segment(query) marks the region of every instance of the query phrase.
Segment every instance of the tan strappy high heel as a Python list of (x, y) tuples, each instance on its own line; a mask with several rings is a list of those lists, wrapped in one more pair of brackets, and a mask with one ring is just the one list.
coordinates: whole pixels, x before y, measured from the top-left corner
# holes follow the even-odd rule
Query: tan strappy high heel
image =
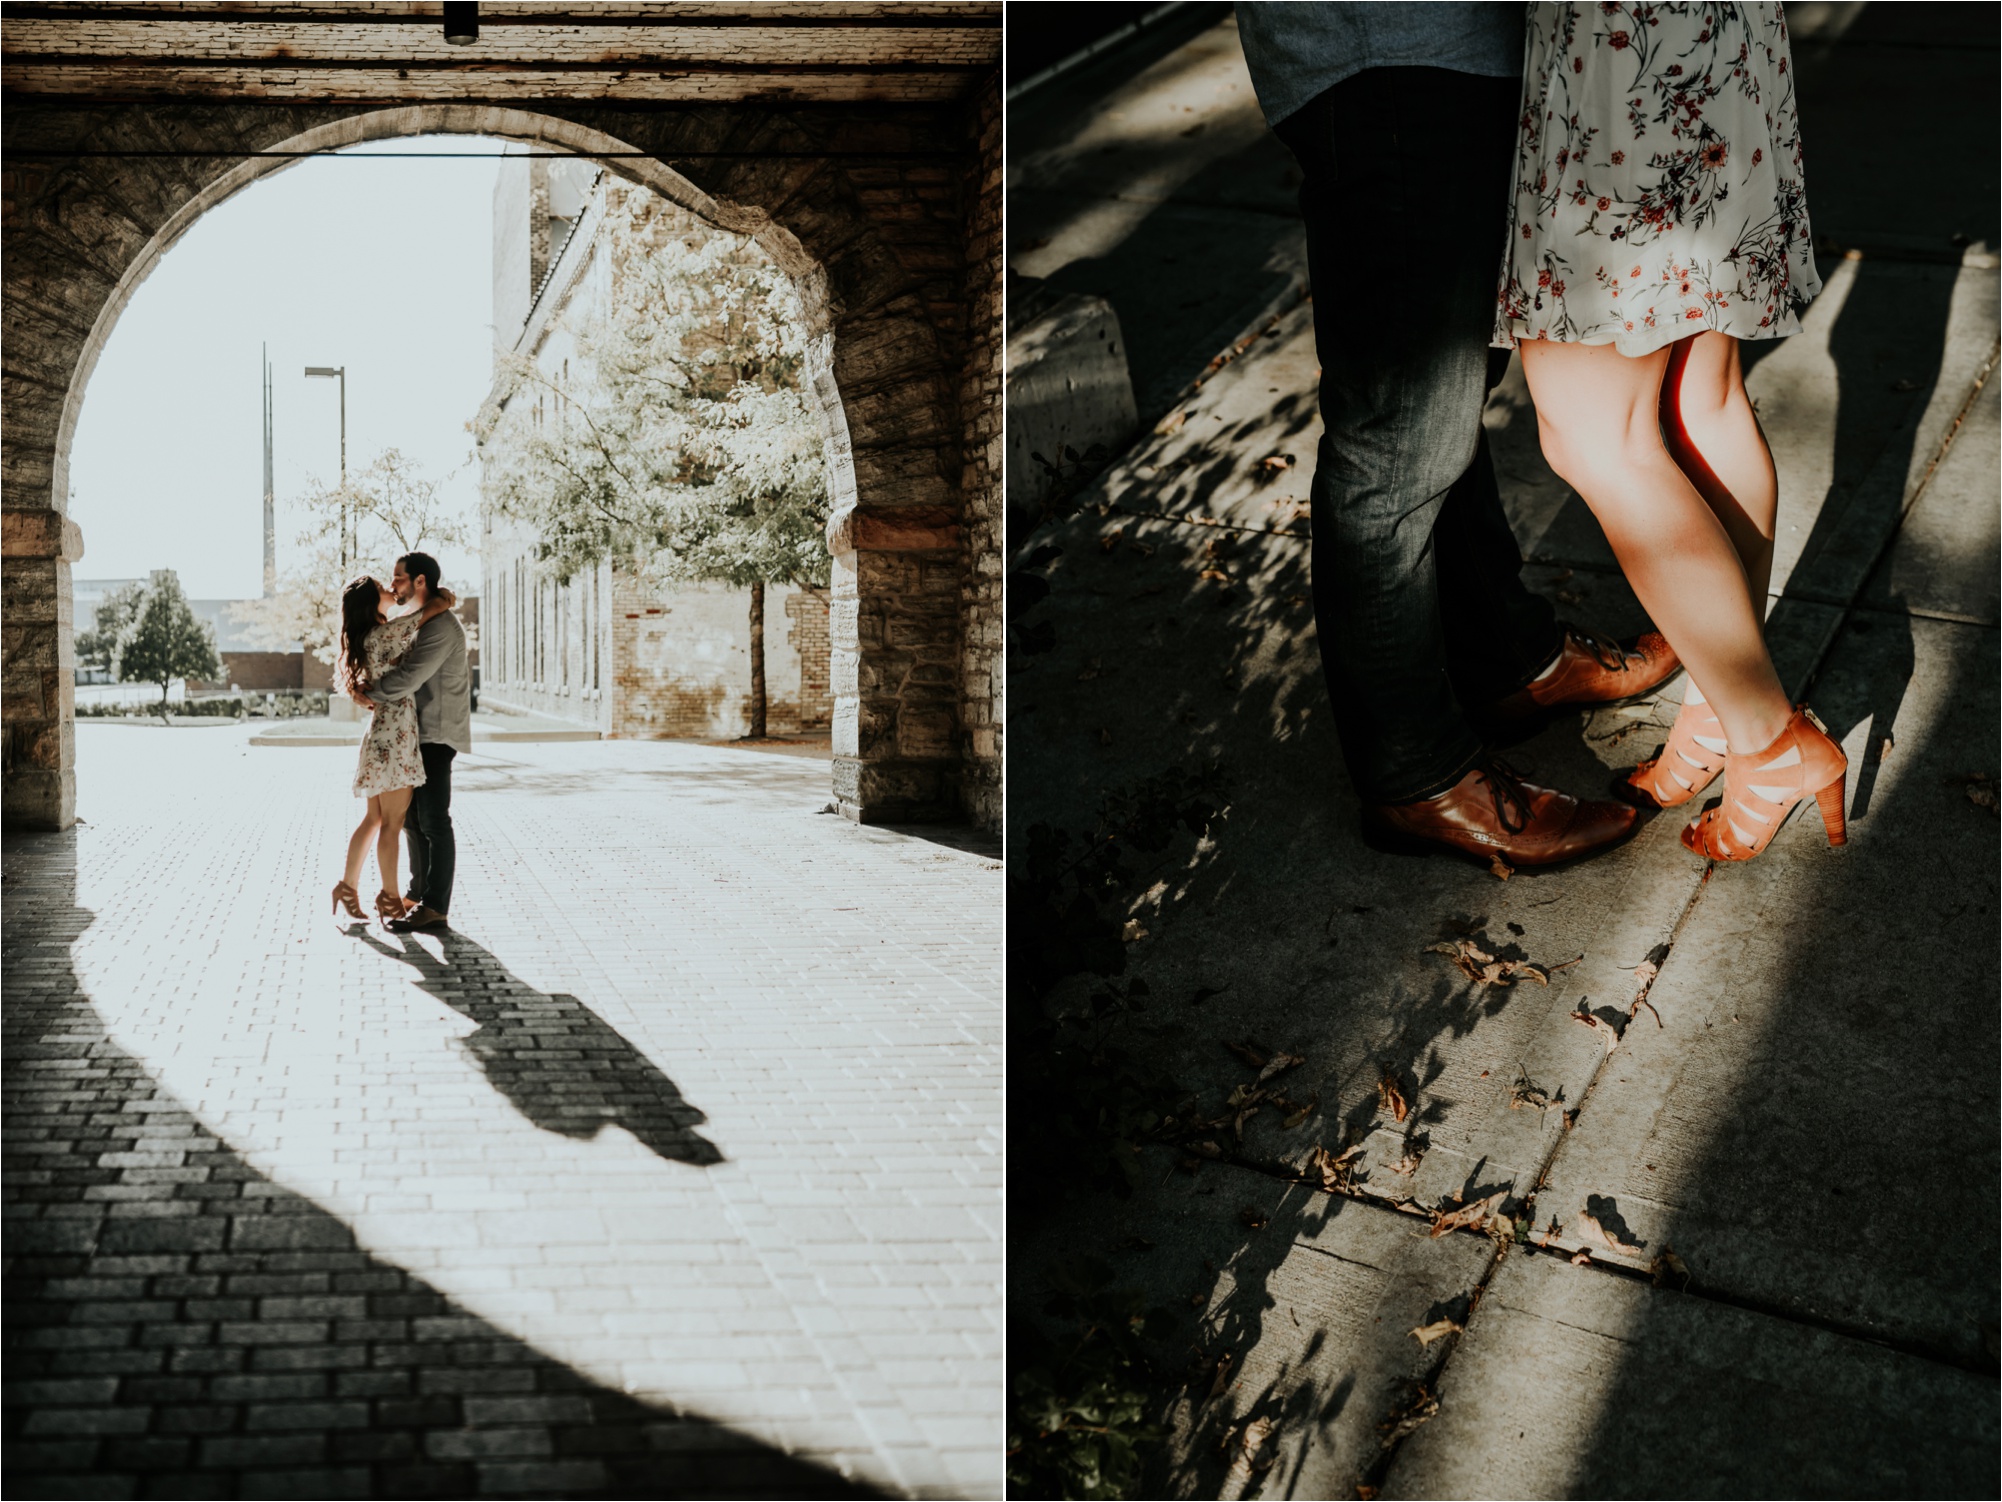
[(1640, 763), (1614, 790), (1628, 802), (1650, 804), (1663, 808), (1674, 807), (1693, 799), (1726, 767), (1726, 735), (1710, 702), (1684, 703), (1670, 732), (1668, 740), (1656, 757)]
[(406, 911), (403, 899), (397, 894), (387, 890), (379, 890), (375, 902), (376, 913), (379, 919), (385, 923), (402, 918)]
[(343, 907), (350, 919), (366, 922), (366, 915), (359, 903), (357, 890), (343, 879), (334, 885), (332, 892), (332, 913), (338, 919)]
[(1795, 805), (1811, 795), (1816, 798), (1831, 847), (1846, 844), (1844, 796), (1847, 764), (1845, 755), (1811, 711), (1801, 705), (1772, 744), (1753, 754), (1729, 757), (1726, 767), (1726, 791), (1719, 806), (1702, 814), (1680, 833), (1684, 847), (1709, 860), (1746, 861), (1766, 849)]

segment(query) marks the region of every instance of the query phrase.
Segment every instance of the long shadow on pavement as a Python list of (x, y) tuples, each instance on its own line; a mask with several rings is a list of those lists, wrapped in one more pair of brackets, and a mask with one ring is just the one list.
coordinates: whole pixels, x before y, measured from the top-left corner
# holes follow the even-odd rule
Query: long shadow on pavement
[(620, 1125), (660, 1157), (701, 1167), (723, 1162), (722, 1152), (694, 1129), (706, 1120), (663, 1071), (574, 995), (543, 993), (514, 976), (491, 952), (452, 929), (438, 934), (441, 956), (410, 935), (393, 945), (364, 930), (353, 934), (372, 949), (419, 971), (418, 987), (479, 1026), (459, 1043), (500, 1093), (537, 1128), (588, 1141), (609, 1124)]
[[(6, 1255), (5, 1485), (9, 1495), (134, 1497), (533, 1496), (802, 1498), (880, 1495), (824, 1468), (697, 1416), (653, 1407), (596, 1383), (457, 1305), (422, 1279), (368, 1254), (345, 1223), (253, 1169), (110, 1037), (73, 967), (70, 949), (95, 917), (75, 904), (75, 837), (48, 834), (6, 840), (4, 1076)], [(671, 1113), (654, 1132), (656, 1150), (692, 1151), (687, 1125)], [(648, 1126), (606, 1097), (602, 1117)], [(460, 957), (475, 975), (487, 974), (479, 956)]]

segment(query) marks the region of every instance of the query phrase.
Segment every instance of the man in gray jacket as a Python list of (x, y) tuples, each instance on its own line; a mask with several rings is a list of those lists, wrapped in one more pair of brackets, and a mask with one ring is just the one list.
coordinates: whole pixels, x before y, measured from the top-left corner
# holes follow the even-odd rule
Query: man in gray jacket
[[(423, 625), (403, 662), (381, 676), (372, 689), (381, 700), (414, 696), (425, 782), (414, 790), (405, 828), (410, 871), (408, 898), (419, 905), (405, 918), (387, 924), (395, 933), (446, 929), (456, 863), (456, 844), (450, 813), (452, 764), (456, 754), (471, 750), (471, 691), (465, 631), (451, 611), (445, 611)], [(397, 559), (391, 584), (398, 603), (423, 606), (440, 587), (440, 564), (427, 553), (414, 552)], [(374, 702), (357, 692), (351, 695), (361, 707), (374, 710)]]

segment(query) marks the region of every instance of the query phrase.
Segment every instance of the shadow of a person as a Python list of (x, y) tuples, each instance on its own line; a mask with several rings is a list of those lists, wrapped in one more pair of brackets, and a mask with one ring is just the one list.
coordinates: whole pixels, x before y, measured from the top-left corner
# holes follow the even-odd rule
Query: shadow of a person
[(608, 1124), (623, 1127), (658, 1156), (704, 1168), (724, 1161), (722, 1151), (695, 1130), (707, 1117), (685, 1099), (672, 1079), (576, 996), (540, 992), (513, 975), (491, 952), (461, 934), (445, 929), (439, 956), (410, 936), (398, 948), (365, 931), (357, 935), (372, 948), (419, 971), (419, 987), (479, 1026), (459, 1043), (500, 1093), (536, 1127), (572, 1138), (591, 1140)]

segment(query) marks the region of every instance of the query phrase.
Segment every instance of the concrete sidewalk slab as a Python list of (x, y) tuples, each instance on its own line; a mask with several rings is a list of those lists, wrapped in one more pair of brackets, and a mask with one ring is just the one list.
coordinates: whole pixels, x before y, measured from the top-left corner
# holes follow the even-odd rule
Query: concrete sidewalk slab
[(1382, 1489), (1384, 1498), (1473, 1497), (1618, 1498), (1985, 1497), (1994, 1491), (1997, 1431), (1994, 1381), (1874, 1345), (1543, 1256), (1516, 1254), (1501, 1263), (1440, 1381), (1438, 1414), (1404, 1444)]
[[(1165, 1368), (1184, 1377), (1166, 1416), (1179, 1466), (1158, 1465), (1145, 1479), (1148, 1496), (1207, 1497), (1218, 1495), (1244, 1425), (1263, 1417), (1275, 1428), (1260, 1457), (1273, 1463), (1261, 1496), (1350, 1496), (1383, 1449), (1378, 1424), (1409, 1396), (1413, 1384), (1433, 1381), (1449, 1345), (1416, 1340), (1410, 1331), (1442, 1319), (1465, 1323), (1473, 1292), (1492, 1262), (1493, 1243), (1472, 1234), (1430, 1238), (1428, 1221), (1226, 1164), (1206, 1164), (1194, 1176), (1176, 1170), (1174, 1156), (1157, 1148), (1144, 1153), (1133, 1198), (1117, 1221), (1079, 1205), (1051, 1226), (1049, 1235), (1075, 1258), (1096, 1257), (1113, 1267), (1117, 1288), (1145, 1288), (1188, 1317), (1158, 1355)], [(1231, 1358), (1224, 1387), (1212, 1394), (1218, 1361)], [(1145, 1224), (1144, 1243), (1128, 1228)], [(1249, 1234), (1246, 1216), (1262, 1222)], [(1024, 1268), (1029, 1282), (1044, 1272)]]
[[(1649, 997), (1665, 1027), (1632, 1027), (1553, 1162), (1536, 1218), (1564, 1226), (1556, 1244), (1643, 1269), (1672, 1244), (1702, 1287), (1767, 1309), (1910, 1345), (1965, 1364), (1993, 1363), (1998, 1310), (1993, 1272), (2002, 1242), (1991, 1186), (2002, 1176), (1992, 1125), (2001, 1111), (1992, 952), (1963, 938), (1996, 926), (1998, 821), (1965, 797), (1965, 773), (1994, 766), (1997, 750), (1996, 632), (1987, 628), (1873, 615), (1852, 621), (1816, 686), (1815, 704), (1852, 759), (1850, 846), (1831, 852), (1812, 808), (1793, 821), (1768, 853), (1746, 866), (1721, 866), (1683, 927)], [(1584, 1210), (1636, 1250), (1617, 1254), (1575, 1225)], [(1899, 727), (1894, 753), (1880, 764), (1869, 757), (1888, 723)]]
[(1991, 626), (2002, 620), (2002, 602), (1998, 602), (1997, 579), (2002, 570), (2002, 517), (1998, 512), (1993, 458), (2002, 445), (2002, 383), (1991, 375), (1966, 414), (1964, 428), (1904, 523), (1895, 542), (1866, 589), (1861, 603), (1873, 610), (1910, 611)]
[(1116, 310), (1126, 341), (1135, 400), (1141, 421), (1151, 425), (1207, 361), (1271, 311), (1297, 301), (1306, 288), (1304, 235), (1296, 214), (1297, 172), (1287, 151), (1266, 131), (1236, 39), (1234, 18), (1226, 17), (1163, 55), (1136, 49), (1129, 64), (1116, 55), (1035, 91), (1009, 107), (1008, 261), (1015, 274), (1043, 281), (1051, 293), (1101, 296)]

